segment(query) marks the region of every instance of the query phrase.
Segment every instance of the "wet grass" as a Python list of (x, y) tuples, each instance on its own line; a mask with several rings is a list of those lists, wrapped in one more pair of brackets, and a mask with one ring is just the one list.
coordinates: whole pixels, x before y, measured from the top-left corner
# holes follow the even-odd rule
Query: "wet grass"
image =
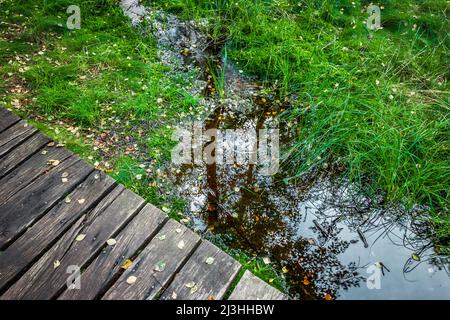
[(368, 16), (366, 8), (370, 1), (316, 1), (312, 0), (244, 1), (163, 0), (150, 2), (153, 6), (159, 7), (190, 19), (209, 19), (211, 25), (207, 30), (213, 39), (223, 39), (224, 33), (227, 38), (228, 58), (236, 63), (248, 74), (256, 75), (268, 83), (276, 83), (281, 98), (295, 96), (299, 98), (284, 115), (288, 119), (297, 121), (298, 137), (286, 152), (284, 166), (296, 177), (308, 176), (333, 163), (344, 168), (344, 174), (373, 194), (384, 194), (388, 203), (401, 202), (408, 207), (418, 204), (428, 206), (431, 234), (438, 242), (437, 249), (448, 252), (450, 216), (448, 210), (449, 156), (449, 43), (449, 6), (447, 1), (384, 1), (377, 3), (381, 8), (381, 20), (383, 29), (369, 32), (365, 23)]

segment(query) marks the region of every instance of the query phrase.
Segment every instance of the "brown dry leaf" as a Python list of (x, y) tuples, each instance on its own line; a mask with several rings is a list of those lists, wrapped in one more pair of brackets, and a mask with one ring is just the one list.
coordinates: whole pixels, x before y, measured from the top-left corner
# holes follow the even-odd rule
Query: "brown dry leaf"
[(207, 300), (216, 300), (214, 296), (213, 295), (209, 295), (207, 298)]
[(305, 285), (309, 285), (310, 283), (310, 282), (307, 276), (304, 276), (303, 283)]
[(326, 293), (324, 299), (328, 301), (332, 300), (332, 296), (328, 293)]
[(49, 147), (54, 147), (55, 146), (55, 142), (51, 142), (46, 145)]

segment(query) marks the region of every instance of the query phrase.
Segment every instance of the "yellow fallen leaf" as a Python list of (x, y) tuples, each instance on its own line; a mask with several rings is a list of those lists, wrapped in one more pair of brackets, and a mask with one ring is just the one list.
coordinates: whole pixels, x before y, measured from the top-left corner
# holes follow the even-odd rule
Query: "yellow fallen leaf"
[(81, 241), (84, 240), (84, 239), (86, 235), (84, 234), (79, 234), (76, 238), (75, 240), (77, 241)]
[(55, 260), (53, 264), (54, 269), (58, 268), (60, 265), (60, 261), (59, 260)]
[(324, 298), (326, 298), (324, 299), (328, 301), (332, 300), (332, 296), (328, 293), (326, 293)]
[(193, 294), (198, 291), (198, 287), (199, 286), (195, 285), (191, 288), (190, 293), (191, 294)]
[(183, 240), (182, 240), (177, 244), (179, 245), (177, 245), (179, 249), (183, 249), (185, 246), (185, 244)]
[(122, 269), (127, 270), (133, 263), (134, 262), (130, 259), (127, 259), (121, 266)]
[(47, 161), (47, 163), (48, 165), (57, 166), (60, 164), (60, 161), (58, 160), (51, 159)]
[(284, 273), (287, 273), (288, 271), (288, 269), (285, 265), (282, 269), (283, 274)]
[(130, 285), (135, 283), (137, 279), (135, 276), (129, 276), (126, 281), (129, 285), (130, 283)]
[(116, 244), (117, 243), (115, 239), (111, 238), (112, 239), (109, 239), (105, 242), (110, 246), (112, 246)]
[(195, 282), (191, 281), (187, 283), (184, 285), (188, 288), (193, 288), (195, 286)]
[(214, 263), (214, 258), (212, 257), (208, 257), (205, 262), (210, 265)]

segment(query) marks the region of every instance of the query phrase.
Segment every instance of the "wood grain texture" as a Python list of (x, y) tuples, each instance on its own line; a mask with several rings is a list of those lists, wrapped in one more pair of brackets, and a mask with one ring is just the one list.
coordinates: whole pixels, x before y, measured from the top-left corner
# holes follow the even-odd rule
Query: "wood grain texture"
[[(70, 192), (94, 170), (93, 168), (82, 161), (74, 155), (52, 170), (24, 188), (14, 195), (4, 203), (0, 205), (0, 248), (2, 248), (24, 231), (43, 215), (61, 199)], [(68, 181), (63, 183), (61, 177), (63, 173), (68, 174)]]
[(39, 133), (36, 133), (23, 143), (7, 154), (2, 158), (0, 158), (0, 178), (4, 176), (27, 159), (37, 152), (47, 144), (50, 142), (50, 139)]
[[(66, 166), (66, 161), (73, 161), (72, 153), (62, 148), (45, 148), (46, 154), (38, 153), (34, 155), (13, 170), (5, 176), (0, 179), (0, 207), (6, 203), (10, 197), (14, 196), (22, 189), (26, 187), (41, 176), (50, 174), (52, 172)], [(55, 167), (48, 163), (49, 160), (56, 160), (61, 161), (59, 165)], [(3, 212), (4, 211), (0, 210), (0, 217)]]
[(122, 265), (129, 259), (134, 259), (139, 249), (151, 239), (153, 238), (159, 228), (167, 221), (168, 217), (161, 211), (151, 205), (147, 205), (115, 239), (117, 244), (105, 247), (99, 255), (81, 275), (82, 282), (80, 289), (67, 288), (63, 294), (57, 299), (64, 300), (78, 300), (76, 299), (87, 300), (94, 299), (103, 292), (105, 292), (108, 287), (120, 274), (123, 270)]
[[(46, 214), (20, 237), (16, 240), (4, 251), (0, 255), (0, 292), (4, 291), (14, 278), (39, 257), (82, 215), (95, 205), (111, 190), (115, 183), (113, 179), (100, 172), (95, 171), (69, 195), (66, 199), (61, 201)], [(83, 203), (78, 202), (83, 199)]]
[(229, 298), (229, 300), (285, 300), (288, 298), (278, 290), (272, 287), (257, 277), (253, 275), (250, 271), (246, 270), (243, 276), (240, 280), (232, 293)]
[[(163, 287), (167, 285), (174, 275), (185, 262), (196, 247), (200, 240), (199, 236), (194, 233), (179, 223), (173, 220), (169, 220), (162, 229), (149, 244), (139, 255), (132, 264), (122, 275), (105, 295), (102, 299), (109, 300), (117, 299), (122, 300), (135, 300), (152, 299), (156, 297)], [(133, 284), (126, 283), (130, 276), (138, 278)], [(157, 266), (163, 263), (165, 264), (161, 271), (157, 271)], [(181, 241), (185, 242), (183, 248), (178, 247)]]
[[(69, 266), (77, 266), (81, 269), (87, 267), (88, 263), (94, 259), (106, 245), (107, 240), (116, 236), (119, 231), (130, 221), (145, 204), (144, 200), (128, 190), (124, 190), (122, 186), (118, 186), (90, 212), (84, 216), (59, 240), (15, 283), (2, 295), (1, 299), (53, 299), (64, 290), (68, 276), (67, 271)], [(81, 234), (85, 235), (84, 239), (77, 241), (76, 237)], [(58, 267), (54, 267), (55, 260), (59, 263)]]
[[(160, 299), (171, 300), (171, 299), (188, 300), (204, 300), (211, 299), (215, 300), (222, 299), (228, 288), (240, 270), (241, 266), (238, 262), (208, 241), (202, 241), (201, 244), (176, 276), (174, 280), (165, 291)], [(191, 282), (195, 283), (197, 290), (192, 290), (185, 285)], [(214, 259), (211, 265), (206, 262), (209, 257)]]
[(13, 113), (2, 107), (0, 107), (0, 133), (14, 124), (19, 121), (20, 121), (20, 118)]
[(37, 129), (29, 125), (24, 121), (22, 120), (0, 133), (0, 157), (2, 157), (32, 135), (37, 132)]

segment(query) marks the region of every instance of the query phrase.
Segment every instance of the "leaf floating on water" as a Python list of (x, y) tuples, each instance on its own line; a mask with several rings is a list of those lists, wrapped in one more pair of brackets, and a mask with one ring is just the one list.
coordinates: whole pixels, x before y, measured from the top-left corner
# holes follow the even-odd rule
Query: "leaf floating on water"
[(198, 287), (199, 286), (195, 285), (191, 288), (190, 293), (191, 294), (193, 294), (198, 291)]
[(58, 268), (60, 265), (60, 261), (59, 260), (55, 260), (53, 263), (53, 265), (54, 269)]
[(173, 292), (171, 296), (171, 298), (175, 300), (176, 298), (177, 300), (177, 296), (176, 292)]
[(207, 262), (205, 263), (209, 265), (213, 264), (215, 259), (212, 257), (208, 257), (205, 262)]
[(177, 244), (179, 245), (177, 245), (179, 249), (183, 249), (185, 246), (185, 244), (183, 240), (182, 240)]
[(264, 256), (263, 261), (266, 265), (271, 263), (271, 261), (269, 257), (265, 257)]
[(415, 253), (413, 253), (411, 257), (412, 259), (416, 261), (420, 261), (421, 260), (419, 255), (418, 255)]
[(160, 235), (159, 237), (158, 235), (158, 239), (161, 241), (162, 241), (166, 239), (166, 235)]
[(131, 259), (127, 259), (121, 266), (122, 269), (126, 270), (132, 265), (133, 261)]
[(184, 285), (188, 288), (193, 288), (195, 286), (195, 282), (191, 281), (187, 283)]
[(130, 285), (135, 283), (137, 279), (135, 276), (129, 276), (126, 281), (129, 285), (130, 283)]
[(85, 239), (86, 235), (84, 234), (79, 234), (76, 238), (75, 240), (77, 241), (81, 241)]
[(111, 238), (112, 239), (109, 239), (105, 242), (110, 246), (112, 246), (116, 244), (117, 242), (115, 239)]
[(166, 267), (166, 263), (161, 261), (159, 262), (155, 265), (154, 271), (160, 272), (164, 271), (165, 267)]

